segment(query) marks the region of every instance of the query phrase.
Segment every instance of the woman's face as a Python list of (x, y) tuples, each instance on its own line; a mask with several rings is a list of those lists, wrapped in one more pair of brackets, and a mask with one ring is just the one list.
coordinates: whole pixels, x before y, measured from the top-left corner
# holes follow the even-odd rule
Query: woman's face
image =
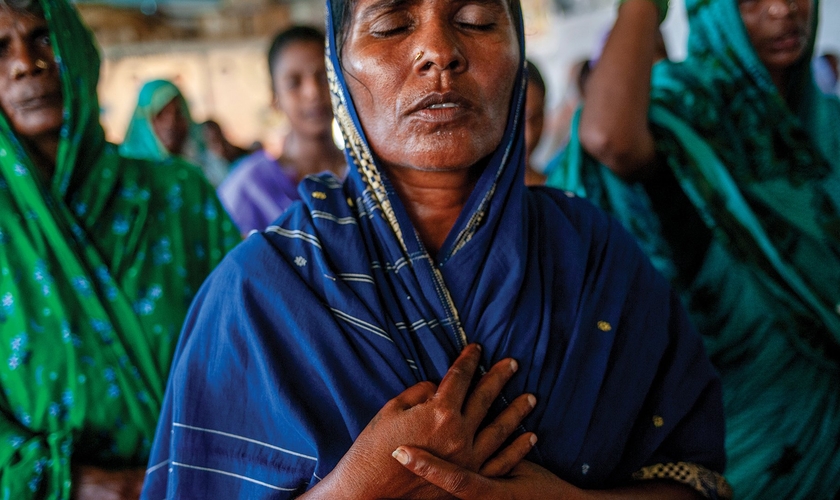
[(435, 171), (468, 168), (495, 150), (502, 140), (519, 62), (519, 50), (515, 26), (506, 0), (358, 0), (353, 11), (348, 36), (341, 55), (348, 88), (372, 150), (386, 167), (396, 166)]
[(31, 140), (50, 134), (57, 135), (63, 122), (63, 101), (60, 76), (55, 60), (50, 40), (50, 35), (46, 20), (27, 13), (0, 7), (0, 105), (14, 131), (23, 138)]
[(305, 136), (331, 135), (333, 114), (324, 56), (324, 44), (310, 41), (292, 42), (277, 55), (273, 78), (274, 86), (275, 106), (286, 114), (294, 131)]
[(739, 0), (739, 10), (751, 43), (759, 58), (773, 75), (786, 70), (804, 55), (811, 33), (812, 0)]
[(158, 138), (170, 154), (181, 154), (185, 145), (188, 134), (188, 123), (178, 99), (174, 99), (161, 109), (161, 110), (152, 120), (153, 130)]

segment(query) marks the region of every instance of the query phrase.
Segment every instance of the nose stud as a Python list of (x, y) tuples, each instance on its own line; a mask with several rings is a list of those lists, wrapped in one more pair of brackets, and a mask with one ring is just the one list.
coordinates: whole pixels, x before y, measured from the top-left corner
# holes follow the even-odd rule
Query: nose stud
[(420, 50), (416, 55), (413, 62), (415, 62), (415, 63), (420, 60), (423, 56), (424, 55), (424, 51)]
[(41, 59), (37, 59), (34, 64), (37, 68), (42, 69), (47, 69), (49, 64), (45, 61)]

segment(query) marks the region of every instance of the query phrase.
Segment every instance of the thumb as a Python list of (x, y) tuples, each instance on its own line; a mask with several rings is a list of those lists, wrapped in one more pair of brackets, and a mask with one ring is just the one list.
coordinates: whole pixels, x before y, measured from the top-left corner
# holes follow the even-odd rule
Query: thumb
[(489, 485), (487, 479), (462, 467), (439, 458), (424, 450), (409, 446), (400, 446), (391, 455), (411, 472), (456, 497), (463, 500), (488, 497), (484, 493), (488, 491)]

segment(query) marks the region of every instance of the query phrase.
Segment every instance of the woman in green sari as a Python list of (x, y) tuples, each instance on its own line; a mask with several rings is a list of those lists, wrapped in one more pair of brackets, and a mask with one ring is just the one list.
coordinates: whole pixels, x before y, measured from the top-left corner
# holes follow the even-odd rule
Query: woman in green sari
[(619, 9), (619, 15), (603, 55), (587, 87), (587, 103), (577, 117), (573, 140), (548, 184), (584, 194), (625, 222), (657, 265), (680, 288), (723, 380), (727, 425), (728, 477), (738, 498), (834, 499), (840, 487), (840, 182), (840, 102), (817, 91), (810, 68), (818, 16), (818, 0), (686, 0), (690, 26), (689, 55), (685, 62), (653, 64), (654, 35), (667, 3), (647, 0), (626, 0)]
[(127, 498), (138, 494), (176, 341), (190, 301), (209, 272), (239, 237), (212, 190), (193, 167), (177, 161), (165, 166), (119, 156), (116, 147), (106, 142), (99, 121), (96, 89), (100, 59), (91, 36), (66, 0), (42, 0), (41, 2), (0, 2), (0, 279), (0, 498)]

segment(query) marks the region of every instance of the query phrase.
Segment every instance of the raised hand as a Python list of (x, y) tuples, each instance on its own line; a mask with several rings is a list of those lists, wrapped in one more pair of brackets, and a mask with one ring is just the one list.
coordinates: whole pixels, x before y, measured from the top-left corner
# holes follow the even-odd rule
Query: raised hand
[(533, 396), (527, 394), (517, 397), (489, 426), (480, 427), (491, 405), (518, 367), (513, 359), (505, 359), (495, 364), (476, 384), (471, 392), (470, 387), (480, 359), (480, 347), (471, 344), (460, 354), (437, 388), (432, 382), (423, 382), (409, 388), (386, 404), (367, 426), (332, 472), (304, 497), (310, 498), (329, 497), (339, 493), (342, 497), (362, 499), (387, 498), (434, 498), (449, 497), (446, 493), (401, 466), (391, 456), (398, 446), (408, 444), (427, 450), (467, 470), (492, 476), (505, 475), (527, 454), (535, 441), (533, 433), (526, 433), (501, 451), (498, 450), (537, 403)]

